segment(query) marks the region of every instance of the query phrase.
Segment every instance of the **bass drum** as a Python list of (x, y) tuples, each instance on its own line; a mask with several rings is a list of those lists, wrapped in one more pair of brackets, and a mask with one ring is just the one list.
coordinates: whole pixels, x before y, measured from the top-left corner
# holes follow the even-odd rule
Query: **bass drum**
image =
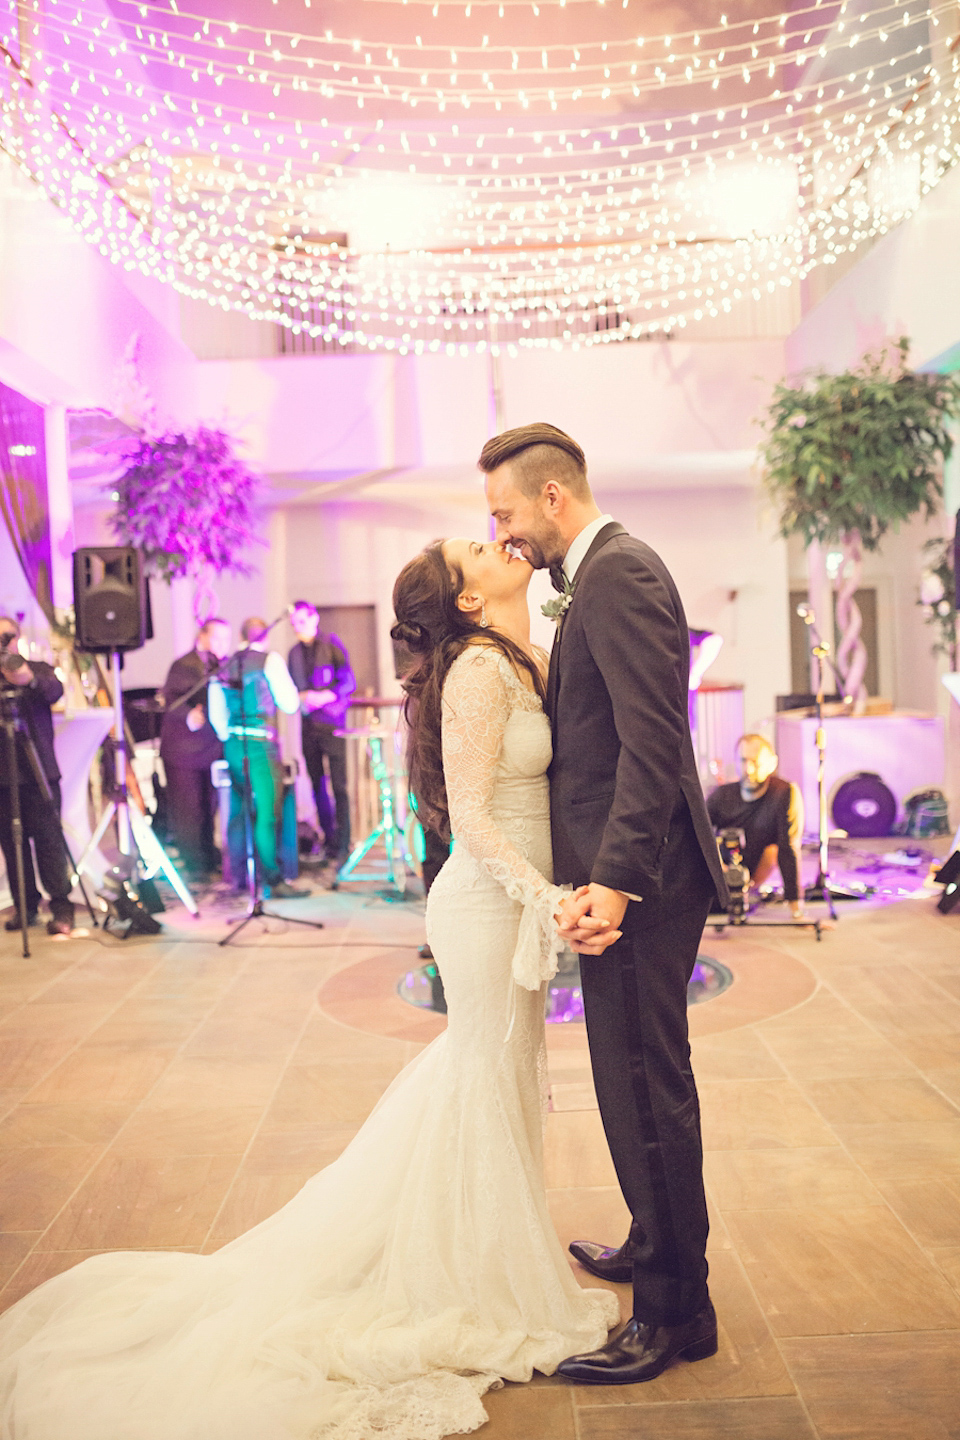
[(897, 802), (892, 792), (877, 773), (870, 772), (858, 772), (844, 778), (834, 787), (830, 799), (832, 815), (835, 826), (854, 838), (881, 837), (891, 834), (897, 813)]

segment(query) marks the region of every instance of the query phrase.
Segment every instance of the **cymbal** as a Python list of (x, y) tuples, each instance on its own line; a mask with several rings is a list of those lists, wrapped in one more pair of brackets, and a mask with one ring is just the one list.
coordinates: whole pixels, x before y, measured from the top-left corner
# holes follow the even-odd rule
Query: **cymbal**
[(349, 706), (376, 708), (398, 707), (403, 704), (403, 697), (396, 698), (376, 697), (365, 697), (351, 696)]
[(147, 697), (143, 698), (139, 698), (129, 702), (129, 708), (148, 713), (161, 713), (165, 711), (166, 707), (163, 700), (155, 697)]

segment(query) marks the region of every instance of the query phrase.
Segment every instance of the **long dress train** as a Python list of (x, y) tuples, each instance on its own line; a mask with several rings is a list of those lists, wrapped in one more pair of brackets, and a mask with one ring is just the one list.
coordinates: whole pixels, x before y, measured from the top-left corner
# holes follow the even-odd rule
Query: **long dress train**
[(448, 998), (448, 1027), (394, 1082), (346, 1150), (272, 1217), (210, 1256), (122, 1252), (92, 1258), (41, 1285), (0, 1318), (0, 1436), (7, 1440), (430, 1440), (475, 1429), (486, 1419), (480, 1396), (501, 1379), (528, 1380), (534, 1369), (551, 1374), (561, 1358), (602, 1344), (618, 1313), (615, 1296), (578, 1287), (548, 1217), (543, 1175), (544, 981), (555, 966), (546, 769), (550, 756), (549, 728), (539, 704), (497, 650), (472, 646), (453, 663), (444, 691), (444, 763), (456, 845), (431, 891), (426, 923)]

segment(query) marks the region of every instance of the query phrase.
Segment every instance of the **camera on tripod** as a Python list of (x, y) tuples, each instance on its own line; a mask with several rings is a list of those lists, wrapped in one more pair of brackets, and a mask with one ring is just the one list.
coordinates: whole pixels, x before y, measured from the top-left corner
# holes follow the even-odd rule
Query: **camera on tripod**
[(745, 924), (747, 913), (747, 897), (750, 875), (743, 858), (746, 841), (745, 833), (742, 829), (730, 827), (720, 831), (717, 840), (721, 863), (730, 897), (727, 909), (731, 924)]

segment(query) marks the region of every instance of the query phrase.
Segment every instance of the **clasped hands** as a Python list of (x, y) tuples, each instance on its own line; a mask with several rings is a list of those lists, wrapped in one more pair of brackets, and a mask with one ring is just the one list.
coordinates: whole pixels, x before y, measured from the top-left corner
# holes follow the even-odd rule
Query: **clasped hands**
[(622, 936), (620, 927), (629, 899), (622, 892), (594, 883), (578, 887), (560, 902), (555, 918), (560, 935), (575, 953), (598, 955)]

